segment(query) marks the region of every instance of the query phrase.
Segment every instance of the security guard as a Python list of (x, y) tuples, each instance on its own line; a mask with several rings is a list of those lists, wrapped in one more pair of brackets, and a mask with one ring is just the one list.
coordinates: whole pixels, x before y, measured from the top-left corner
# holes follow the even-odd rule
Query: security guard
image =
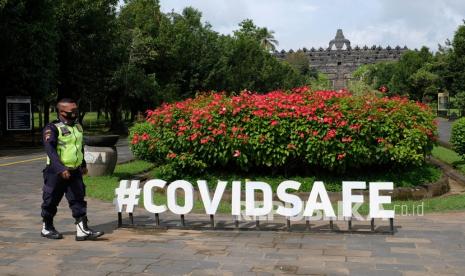
[(43, 219), (43, 227), (41, 232), (41, 236), (51, 239), (61, 239), (64, 237), (54, 228), (53, 219), (56, 214), (58, 206), (63, 196), (66, 195), (72, 214), (76, 221), (76, 241), (93, 240), (103, 235), (104, 232), (94, 231), (87, 226), (87, 219), (86, 212), (87, 204), (84, 199), (85, 195), (85, 186), (83, 182), (82, 175), (87, 173), (86, 163), (84, 159), (83, 136), (83, 130), (81, 125), (77, 122), (78, 114), (77, 104), (74, 100), (65, 98), (59, 101), (57, 105), (58, 115), (58, 119), (49, 124), (44, 128), (43, 135), (43, 141), (47, 155), (47, 164), (43, 172), (44, 181), (42, 210), (41, 215)]

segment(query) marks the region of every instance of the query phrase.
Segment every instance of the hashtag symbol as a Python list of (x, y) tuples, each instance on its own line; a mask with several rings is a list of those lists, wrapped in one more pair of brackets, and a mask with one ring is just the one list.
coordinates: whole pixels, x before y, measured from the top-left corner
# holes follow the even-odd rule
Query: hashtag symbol
[(118, 212), (122, 212), (124, 206), (126, 206), (126, 213), (132, 213), (135, 205), (136, 207), (139, 202), (139, 198), (141, 191), (139, 187), (139, 180), (127, 181), (129, 180), (121, 180), (119, 187), (115, 189), (116, 199), (115, 197), (114, 203)]

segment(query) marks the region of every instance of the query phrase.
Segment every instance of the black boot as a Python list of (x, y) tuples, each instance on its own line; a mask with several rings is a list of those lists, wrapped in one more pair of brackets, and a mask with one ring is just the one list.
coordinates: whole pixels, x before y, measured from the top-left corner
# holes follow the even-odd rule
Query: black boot
[(41, 232), (41, 236), (50, 239), (61, 239), (63, 238), (62, 234), (57, 231), (54, 227), (52, 218), (44, 218), (43, 221), (43, 227)]
[(89, 228), (87, 224), (88, 220), (86, 216), (82, 216), (84, 217), (77, 218), (76, 221), (76, 238), (75, 236), (76, 241), (92, 240), (96, 239), (104, 234), (104, 232), (96, 231), (93, 230)]

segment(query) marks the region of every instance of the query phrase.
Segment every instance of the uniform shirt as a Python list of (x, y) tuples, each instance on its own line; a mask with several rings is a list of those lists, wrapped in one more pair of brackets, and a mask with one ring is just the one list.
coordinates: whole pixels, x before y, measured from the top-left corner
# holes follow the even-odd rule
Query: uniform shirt
[[(43, 131), (43, 143), (46, 153), (50, 160), (50, 164), (47, 168), (52, 172), (58, 174), (63, 172), (69, 169), (63, 165), (57, 152), (58, 137), (59, 133), (57, 128), (55, 124), (60, 122), (60, 120), (56, 120), (46, 125)], [(80, 167), (85, 168), (86, 164), (84, 158)], [(84, 156), (84, 147), (83, 145), (82, 150)], [(65, 122), (61, 121), (62, 122), (66, 124)]]

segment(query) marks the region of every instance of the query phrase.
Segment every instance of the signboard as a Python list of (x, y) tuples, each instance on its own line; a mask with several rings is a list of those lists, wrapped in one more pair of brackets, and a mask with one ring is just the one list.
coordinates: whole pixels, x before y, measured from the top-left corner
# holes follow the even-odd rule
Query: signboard
[(438, 111), (447, 111), (449, 103), (449, 100), (448, 93), (438, 93)]
[(31, 101), (31, 97), (7, 97), (6, 100), (7, 131), (26, 130), (32, 130), (32, 120)]
[[(190, 182), (183, 180), (177, 180), (169, 184), (165, 181), (160, 179), (153, 179), (146, 182), (142, 190), (139, 186), (139, 180), (121, 180), (119, 187), (115, 189), (115, 203), (117, 211), (121, 213), (126, 206), (126, 213), (132, 213), (134, 209), (139, 203), (139, 199), (143, 194), (143, 205), (148, 212), (158, 214), (168, 210), (175, 214), (184, 215), (192, 212), (194, 201), (194, 187)], [(323, 211), (324, 218), (339, 219), (337, 218), (323, 182), (315, 180), (308, 196), (308, 200), (302, 201), (290, 191), (298, 191), (301, 185), (298, 181), (286, 180), (278, 185), (276, 195), (285, 205), (290, 207), (279, 206), (275, 213), (284, 217), (294, 217), (300, 215), (304, 217), (313, 217), (315, 211)], [(248, 181), (245, 187), (245, 215), (258, 217), (270, 214), (273, 210), (273, 195), (271, 186), (265, 182), (253, 181)], [(369, 192), (369, 214), (367, 219), (392, 219), (395, 214), (393, 210), (383, 210), (382, 204), (391, 203), (391, 197), (379, 195), (381, 190), (390, 191), (394, 188), (392, 182), (370, 182), (368, 186)], [(198, 180), (196, 185), (199, 189), (202, 202), (208, 215), (215, 215), (228, 182), (219, 180), (214, 191), (210, 191), (206, 180)], [(365, 190), (368, 184), (364, 181), (342, 181), (342, 219), (353, 217), (353, 203), (364, 203), (363, 195), (352, 194), (354, 190)], [(231, 215), (241, 216), (241, 181), (232, 181)], [(153, 195), (153, 188), (164, 189), (167, 185), (166, 204), (158, 205), (154, 204)], [(184, 205), (179, 205), (176, 190), (183, 190), (184, 197), (182, 201)], [(263, 196), (261, 201), (256, 201), (256, 192), (260, 192)]]

